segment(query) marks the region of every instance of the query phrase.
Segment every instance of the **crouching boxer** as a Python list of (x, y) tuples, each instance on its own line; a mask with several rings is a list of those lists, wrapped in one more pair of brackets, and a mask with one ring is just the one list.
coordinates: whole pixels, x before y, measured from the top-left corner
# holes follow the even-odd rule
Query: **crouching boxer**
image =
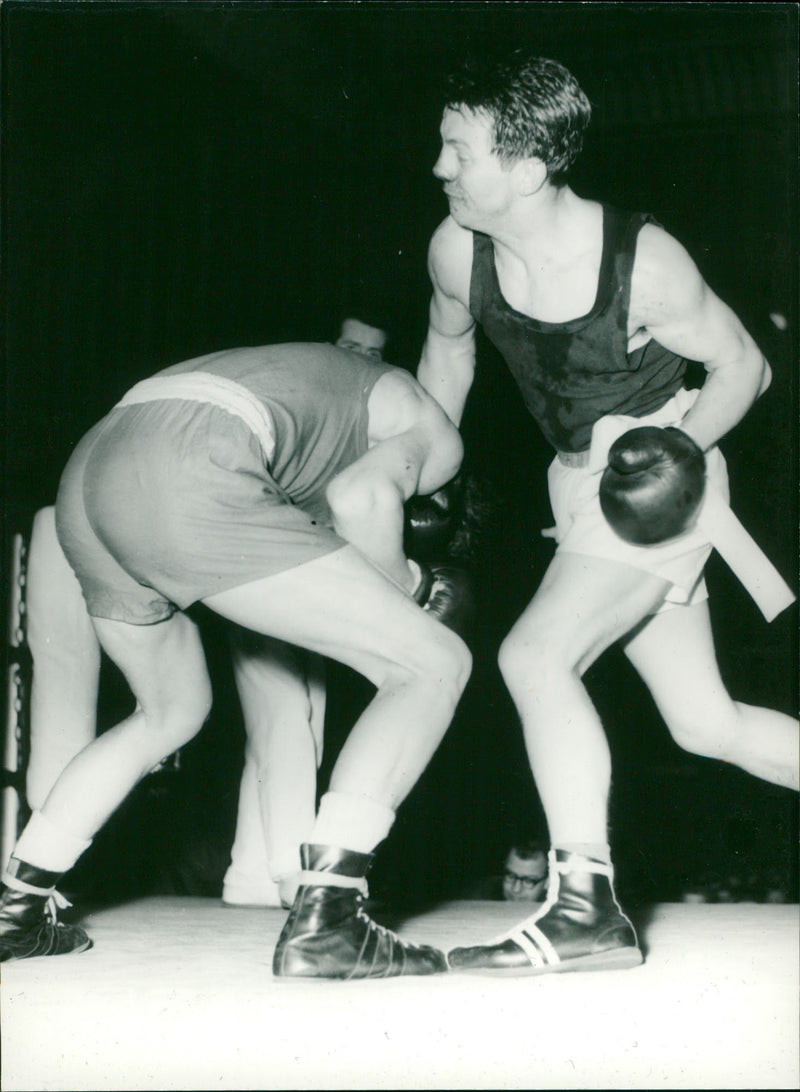
[(210, 710), (211, 690), (198, 629), (186, 610), (197, 602), (244, 628), (338, 659), (370, 679), (377, 691), (342, 747), (303, 856), (299, 890), (274, 954), (274, 974), (341, 979), (433, 973), (447, 969), (443, 953), (408, 943), (373, 923), (361, 906), (373, 850), (389, 833), (396, 810), (428, 763), (450, 722), (470, 671), (469, 651), (431, 602), (414, 599), (422, 573), (403, 551), (403, 504), (414, 492), (432, 494), (456, 474), (463, 454), (459, 435), (438, 406), (406, 372), (329, 345), (291, 344), (224, 351), (176, 365), (135, 386), (80, 442), (63, 473), (56, 506), (58, 538), (79, 580), (100, 645), (123, 672), (137, 701), (135, 713), (93, 741), (71, 762), (25, 828), (6, 869), (0, 894), (0, 956), (5, 959), (83, 951), (92, 943), (81, 927), (57, 922), (58, 883), (137, 782), (163, 758), (195, 737)]

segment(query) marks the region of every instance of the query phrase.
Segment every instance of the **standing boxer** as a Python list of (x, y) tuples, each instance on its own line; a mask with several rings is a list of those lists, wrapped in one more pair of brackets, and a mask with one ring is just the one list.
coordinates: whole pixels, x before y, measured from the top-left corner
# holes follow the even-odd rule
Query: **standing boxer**
[[(528, 755), (549, 826), (551, 874), (546, 905), (499, 942), (450, 952), (451, 969), (522, 973), (635, 966), (642, 958), (633, 928), (615, 900), (607, 830), (611, 758), (604, 731), (580, 677), (602, 652), (618, 639), (649, 688), (675, 740), (691, 752), (723, 759), (775, 784), (798, 788), (798, 724), (787, 715), (734, 702), (726, 691), (717, 666), (702, 575), (712, 542), (732, 558), (753, 554), (728, 508), (725, 463), (716, 443), (741, 419), (770, 382), (770, 367), (738, 318), (709, 288), (682, 246), (647, 215), (625, 212), (576, 195), (565, 180), (590, 120), (590, 103), (572, 75), (557, 62), (520, 53), (484, 72), (466, 67), (451, 83), (441, 122), (441, 151), (434, 168), (449, 203), (450, 214), (434, 233), (428, 255), (434, 296), (417, 378), (458, 425), (473, 378), (476, 322), (503, 355), (532, 415), (557, 453), (548, 472), (558, 548), (538, 591), (501, 646), (499, 665), (521, 719)], [(645, 485), (628, 510), (613, 531), (600, 509), (599, 490), (610, 444), (634, 426), (653, 426), (615, 448), (616, 482), (606, 480), (606, 507), (619, 507), (620, 478), (635, 470)], [(770, 618), (794, 598), (760, 554), (751, 588), (770, 587), (761, 605)], [(697, 489), (690, 461), (703, 463), (706, 495), (705, 521), (693, 522), (683, 495)], [(638, 545), (635, 524), (663, 521), (671, 537), (647, 546)], [(700, 393), (683, 388), (687, 360), (701, 361), (708, 375)]]
[(419, 591), (420, 571), (402, 552), (403, 504), (414, 492), (434, 493), (457, 472), (462, 456), (461, 437), (438, 406), (407, 373), (330, 346), (297, 344), (222, 352), (174, 366), (135, 386), (77, 446), (62, 477), (56, 509), (59, 540), (80, 582), (100, 645), (124, 673), (138, 704), (132, 715), (91, 742), (69, 765), (22, 833), (3, 878), (0, 900), (0, 959), (81, 951), (92, 943), (81, 928), (56, 922), (56, 883), (88, 846), (94, 834), (148, 770), (195, 735), (209, 712), (211, 693), (200, 638), (185, 609), (199, 601), (239, 626), (340, 660), (366, 676), (377, 690), (342, 747), (303, 854), (301, 884), (274, 955), (276, 975), (342, 978), (434, 973), (447, 967), (439, 951), (406, 943), (372, 922), (360, 905), (373, 850), (388, 835), (397, 808), (431, 758), (454, 713), (471, 667), (466, 645), (438, 619)]

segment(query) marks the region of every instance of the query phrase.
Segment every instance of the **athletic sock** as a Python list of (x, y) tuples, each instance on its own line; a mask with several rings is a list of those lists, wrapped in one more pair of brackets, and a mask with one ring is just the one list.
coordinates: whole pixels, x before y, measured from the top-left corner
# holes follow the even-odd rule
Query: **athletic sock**
[(608, 843), (574, 842), (564, 842), (553, 846), (554, 851), (556, 849), (601, 861), (606, 864), (611, 864), (611, 858), (610, 847)]
[(330, 846), (362, 853), (371, 853), (379, 843), (385, 839), (393, 824), (395, 817), (394, 810), (368, 797), (334, 791), (323, 794), (315, 823), (309, 840), (313, 844)]
[(12, 856), (42, 870), (63, 874), (71, 869), (81, 855), (91, 844), (91, 839), (87, 840), (77, 837), (59, 825), (55, 825), (40, 811), (34, 810), (13, 851)]

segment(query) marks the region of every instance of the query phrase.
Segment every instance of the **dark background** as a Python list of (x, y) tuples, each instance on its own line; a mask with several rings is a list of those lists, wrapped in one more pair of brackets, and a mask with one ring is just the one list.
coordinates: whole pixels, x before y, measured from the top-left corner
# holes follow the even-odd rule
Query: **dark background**
[[(300, 3), (25, 3), (6, 0), (2, 7), (2, 203), (5, 545), (54, 494), (61, 469), (77, 439), (137, 380), (174, 361), (224, 347), (292, 340), (331, 340), (352, 301), (370, 307), (393, 329), (392, 361), (415, 369), (427, 321), (426, 247), (432, 231), (448, 210), (431, 170), (438, 151), (438, 78), (462, 53), (530, 46), (570, 66), (594, 104), (594, 123), (572, 185), (581, 195), (651, 212), (688, 247), (713, 289), (736, 309), (774, 366), (773, 388), (722, 444), (730, 465), (736, 511), (794, 587), (797, 555), (797, 5), (776, 4)], [(496, 869), (520, 822), (541, 820), (516, 720), (494, 664), (498, 644), (536, 587), (553, 549), (538, 533), (551, 522), (543, 478), (549, 455), (497, 356), (481, 342), (479, 373), (464, 424), (469, 463), (492, 506), (475, 558), (481, 614), (472, 639), (477, 665), (455, 723), (379, 854), (374, 883), (386, 896), (428, 899), (461, 893), (477, 877)], [(684, 754), (672, 743), (643, 686), (613, 649), (586, 679), (606, 722), (615, 757), (612, 835), (621, 887), (630, 899), (675, 898), (703, 881), (771, 875), (796, 899), (797, 797), (729, 768)], [(98, 898), (167, 888), (217, 894), (232, 833), (243, 735), (219, 628), (211, 621), (207, 632), (218, 703), (209, 726), (181, 755), (181, 770), (149, 777), (114, 817), (75, 873)], [(797, 704), (797, 611), (792, 608), (770, 625), (715, 556), (708, 571), (722, 672), (737, 699), (792, 712)], [(332, 668), (326, 773), (368, 689), (345, 669)], [(100, 723), (106, 727), (126, 711), (127, 694), (109, 667), (105, 670)]]

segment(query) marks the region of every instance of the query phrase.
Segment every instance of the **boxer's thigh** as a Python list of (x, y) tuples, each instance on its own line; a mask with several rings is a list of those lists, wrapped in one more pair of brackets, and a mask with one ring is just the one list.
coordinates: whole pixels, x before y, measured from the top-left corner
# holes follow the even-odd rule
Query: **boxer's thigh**
[(548, 661), (582, 673), (607, 648), (642, 622), (663, 600), (668, 584), (658, 576), (616, 561), (568, 551), (556, 554), (531, 602), (512, 628), (504, 643), (502, 655), (506, 663), (533, 670), (537, 662)]
[(468, 652), (457, 636), (423, 612), (411, 598), (390, 582), (355, 549), (347, 546), (320, 558), (204, 599), (208, 607), (238, 624), (345, 663), (379, 685), (391, 668), (398, 667), (424, 676), (441, 673), (443, 683), (467, 670)]

